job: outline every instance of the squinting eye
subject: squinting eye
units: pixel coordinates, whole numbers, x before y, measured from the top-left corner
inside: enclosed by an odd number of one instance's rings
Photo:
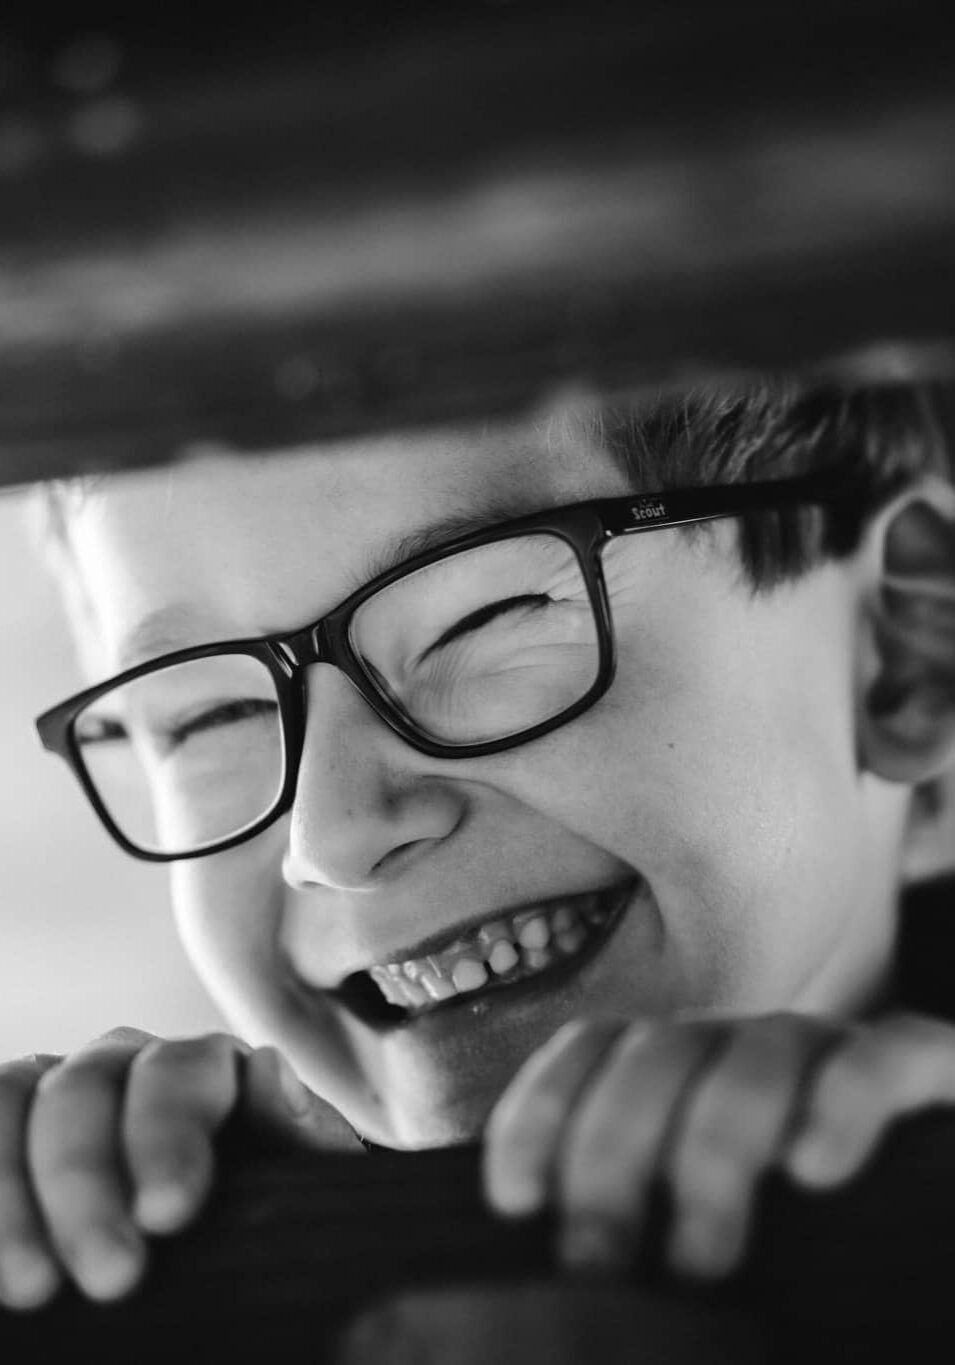
[[[82,747],[120,741],[128,741],[129,735],[124,725],[113,718],[102,716],[87,716],[80,719],[77,723],[74,731],[76,740]]]
[[[419,656],[418,662],[422,662],[434,652],[466,634],[478,631],[503,615],[528,607],[539,608],[550,604],[552,599],[545,594],[528,594],[489,603],[457,621],[450,627]]]
[[[208,708],[194,715],[180,725],[170,728],[164,737],[167,751],[174,749],[196,734],[209,730],[226,726],[263,715],[277,713],[278,707],[274,701],[256,698],[248,698],[222,703]]]

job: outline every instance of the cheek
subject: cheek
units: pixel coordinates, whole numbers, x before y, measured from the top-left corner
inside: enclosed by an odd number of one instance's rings
[[[261,1023],[273,1013],[280,1002],[282,977],[276,953],[276,938],[281,921],[283,898],[281,859],[285,838],[271,829],[249,843],[216,856],[173,865],[171,883],[173,904],[178,930],[190,962],[214,1000],[240,1032],[254,1041],[261,1031]]]
[[[758,651],[740,633],[722,653],[712,641],[704,656],[637,666],[622,646],[620,672],[612,690],[591,712],[538,747],[532,793],[529,763],[522,798],[545,809],[551,818],[638,869],[647,878],[661,913],[669,959],[678,982],[695,997],[750,998],[762,980],[783,999],[832,945],[854,908],[865,833],[851,741],[851,702],[842,670],[819,666],[761,642]]]

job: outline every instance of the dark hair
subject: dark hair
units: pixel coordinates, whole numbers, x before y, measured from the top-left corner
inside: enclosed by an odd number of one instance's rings
[[[838,387],[832,385],[807,387],[794,381],[753,380],[728,387],[706,386],[662,396],[647,406],[604,406],[595,415],[597,433],[639,490],[784,478],[822,468],[836,470],[854,495],[850,501],[829,512],[794,507],[742,517],[739,541],[742,562],[753,587],[760,589],[799,575],[823,558],[846,556],[856,548],[869,518],[899,490],[929,471],[952,477],[951,457],[931,390],[908,383]]]
[[[742,517],[739,538],[740,556],[750,581],[757,590],[797,576],[825,557],[848,555],[857,546],[868,518],[905,485],[930,470],[952,478],[953,464],[931,389],[908,382],[841,386],[804,384],[792,379],[757,378],[660,393],[649,402],[598,403],[588,410],[584,423],[621,466],[636,491],[784,478],[825,467],[838,470],[855,496],[836,513],[794,507]],[[102,476],[87,475],[46,485],[43,491],[43,539],[64,543],[69,515]]]

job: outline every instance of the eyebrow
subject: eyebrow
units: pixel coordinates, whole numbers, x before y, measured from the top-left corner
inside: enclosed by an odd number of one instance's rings
[[[366,553],[357,572],[350,577],[351,586],[343,597],[383,575],[399,567],[406,561],[435,549],[458,537],[486,530],[500,524],[559,505],[553,499],[543,498],[539,492],[511,490],[507,493],[495,492],[475,506],[449,514],[414,531],[387,541]]]
[[[537,494],[512,491],[508,494],[494,493],[475,507],[452,513],[416,530],[394,538],[368,550],[356,571],[350,574],[339,599],[344,600],[354,591],[418,555],[426,553],[459,536],[475,533],[558,504]],[[120,671],[190,646],[212,643],[222,624],[213,615],[181,600],[147,613],[123,636],[117,652]],[[279,634],[297,627],[288,626],[254,632],[253,637]]]
[[[138,621],[120,640],[117,655],[120,671],[138,664],[195,644],[209,643],[211,638],[202,632],[209,631],[212,639],[219,625],[212,614],[188,602],[175,602],[150,612]]]

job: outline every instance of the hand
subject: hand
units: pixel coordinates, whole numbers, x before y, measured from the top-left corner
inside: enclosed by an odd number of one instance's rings
[[[673,1270],[711,1278],[734,1270],[744,1253],[759,1178],[772,1166],[781,1166],[797,1184],[819,1188],[841,1184],[859,1171],[893,1122],[920,1109],[955,1102],[955,1028],[920,1016],[893,1015],[870,1025],[849,1025],[807,1016],[777,1015],[732,1021],[688,1018],[679,1022],[575,1021],[565,1026],[523,1066],[494,1109],[485,1137],[484,1184],[490,1204],[502,1214],[523,1217],[552,1204],[559,1214],[561,1256],[567,1267],[621,1272],[628,1266],[646,1224],[649,1197],[656,1181],[665,1181],[672,1202],[665,1254]]]
[[[225,1120],[238,1109],[255,1124],[309,1146],[364,1149],[336,1110],[309,1092],[274,1048],[252,1049],[224,1033],[185,1040],[164,1040],[134,1029],[117,1029],[66,1058],[39,1055],[0,1066],[0,1303],[11,1308],[33,1308],[49,1300],[66,1275],[90,1298],[109,1301],[129,1292],[141,1278],[147,1259],[146,1236],[176,1232],[195,1218],[210,1190],[214,1172],[213,1137]]]

